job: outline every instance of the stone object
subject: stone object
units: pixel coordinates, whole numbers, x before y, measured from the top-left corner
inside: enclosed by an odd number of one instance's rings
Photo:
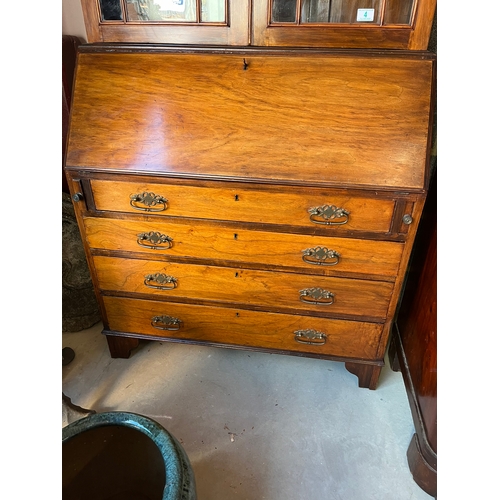
[[[101,318],[89,270],[70,195],[63,192],[62,197],[62,314],[62,332],[74,332],[89,328],[98,322]]]

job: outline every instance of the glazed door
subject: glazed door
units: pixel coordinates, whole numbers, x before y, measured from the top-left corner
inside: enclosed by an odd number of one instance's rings
[[[368,48],[426,50],[436,6],[436,0],[81,0],[89,42],[161,43],[181,45],[258,46]]]
[[[253,0],[253,19],[252,44],[262,46],[329,47],[350,48],[380,48],[425,50],[437,0]]]
[[[199,44],[214,45],[241,45],[245,46],[249,44],[249,0],[81,0],[89,43],[100,42],[165,43],[193,45]]]

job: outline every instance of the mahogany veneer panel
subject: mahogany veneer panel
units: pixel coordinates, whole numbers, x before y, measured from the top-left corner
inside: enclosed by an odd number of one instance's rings
[[[200,306],[111,297],[104,297],[110,329],[119,332],[133,331],[140,334],[175,340],[186,340],[244,346],[257,346],[263,349],[289,350],[317,354],[359,359],[372,359],[375,355],[378,347],[383,326],[378,324],[346,321],[295,315],[269,313],[235,309],[213,308],[205,306]],[[296,342],[294,331],[312,329],[326,333],[327,338],[324,345],[307,345]],[[162,331],[152,326],[152,318],[160,315],[167,315],[181,320],[182,325],[179,331]]]
[[[140,214],[145,205],[138,204],[139,209],[131,207],[131,196],[147,192],[160,196],[168,200],[164,207],[160,205],[153,207],[166,209],[148,214],[171,217],[190,217],[206,219],[216,219],[308,227],[324,228],[325,226],[311,222],[309,209],[333,204],[350,212],[346,225],[326,226],[333,236],[337,230],[346,228],[353,231],[365,231],[389,233],[395,207],[395,199],[376,199],[365,196],[314,189],[299,189],[295,187],[288,190],[273,188],[269,186],[250,187],[234,187],[231,183],[221,184],[216,188],[197,186],[131,182],[121,182],[101,180],[91,180],[92,190],[96,210]],[[334,221],[345,220],[341,218]]]
[[[425,188],[433,65],[431,58],[368,56],[361,52],[334,57],[305,51],[292,52],[286,56],[248,51],[242,54],[182,53],[81,53],[79,57],[67,162],[68,166],[122,172],[144,172],[195,177],[263,179],[277,181],[350,186],[372,186],[421,190]],[[244,69],[243,58],[249,66]]]
[[[237,230],[220,225],[200,222],[195,226],[189,221],[148,222],[89,217],[84,219],[87,242],[91,248],[121,251],[146,253],[148,258],[153,258],[157,255],[172,257],[191,257],[202,259],[260,263],[276,267],[285,266],[311,270],[321,273],[325,271],[377,275],[394,279],[398,271],[403,248],[402,243],[341,238],[318,237],[298,234],[286,234],[242,228]],[[338,252],[340,256],[338,264],[332,265],[309,264],[303,260],[303,251],[317,246]],[[138,244],[139,234],[157,232],[172,238],[172,246],[155,249],[145,248]]]
[[[311,313],[316,315],[369,317],[380,320],[385,319],[393,287],[392,283],[297,274],[222,267],[144,260],[115,258],[104,256],[95,256],[94,261],[100,288],[107,291],[149,294],[169,300],[175,298],[224,302],[256,306],[269,309],[284,308],[294,312],[298,311]],[[301,290],[319,287],[333,293],[332,303],[311,304],[301,301]],[[175,279],[175,288],[170,284],[163,285],[157,280],[146,278],[159,273]],[[309,296],[304,299],[312,300]]]

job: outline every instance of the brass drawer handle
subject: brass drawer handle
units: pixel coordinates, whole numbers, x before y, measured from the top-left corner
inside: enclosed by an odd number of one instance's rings
[[[349,212],[343,208],[337,207],[334,205],[323,205],[325,206],[311,208],[307,211],[311,214],[310,217],[310,221],[316,224],[327,225],[342,225],[347,223],[349,219]],[[331,219],[342,219],[337,221]]]
[[[305,289],[299,291],[299,296],[301,301],[308,304],[321,305],[329,305],[333,304],[335,295],[331,292],[327,290],[318,287]]]
[[[161,195],[157,195],[152,192],[142,192],[144,193],[130,195],[130,204],[134,209],[142,211],[153,212],[159,212],[163,211],[167,209],[167,204],[168,200]],[[145,205],[141,207],[139,204]]]
[[[163,250],[171,248],[173,245],[173,239],[167,235],[162,234],[158,232],[152,232],[146,233],[141,233],[137,235],[137,242],[139,246],[149,249],[158,250]],[[165,244],[168,246],[160,246]]]
[[[163,315],[161,316],[154,316],[151,321],[151,325],[155,328],[160,330],[177,331],[181,329],[182,323],[181,319],[169,316]]]
[[[333,250],[331,250],[326,247],[321,247],[319,246],[314,248],[310,248],[302,251],[303,255],[302,257],[303,261],[309,264],[318,265],[324,265],[329,266],[338,265],[340,258],[340,254]]]
[[[312,329],[308,329],[304,330],[299,330],[294,332],[295,337],[295,341],[302,344],[313,345],[323,345],[326,343],[327,337],[325,333]],[[305,338],[306,340],[301,340]]]
[[[171,290],[177,288],[177,279],[171,276],[161,273],[152,274],[146,275],[144,281],[144,285],[150,288],[160,290]],[[150,284],[152,282],[159,283],[156,285]]]

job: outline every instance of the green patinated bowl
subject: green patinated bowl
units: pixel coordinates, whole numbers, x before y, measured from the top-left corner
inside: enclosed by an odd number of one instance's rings
[[[63,500],[196,500],[196,493],[194,476],[188,457],[179,442],[165,429],[155,421],[142,415],[126,412],[106,412],[92,415],[75,421],[62,429],[62,486]]]

